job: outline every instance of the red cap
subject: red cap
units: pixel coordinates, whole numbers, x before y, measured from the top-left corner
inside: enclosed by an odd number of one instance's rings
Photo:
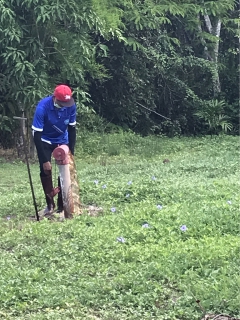
[[[74,100],[72,97],[72,92],[70,88],[66,85],[59,85],[55,88],[53,96],[58,100],[60,105],[66,107],[70,107],[74,105]]]

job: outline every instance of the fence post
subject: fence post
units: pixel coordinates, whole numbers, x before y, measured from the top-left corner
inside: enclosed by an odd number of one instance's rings
[[[26,142],[27,141],[26,136],[26,123],[25,114],[23,109],[21,109],[21,114],[19,134],[16,143],[17,152],[18,158],[23,159],[24,157],[24,142],[23,144],[24,138]]]

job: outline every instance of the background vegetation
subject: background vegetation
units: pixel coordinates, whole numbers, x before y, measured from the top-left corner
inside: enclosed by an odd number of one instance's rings
[[[15,143],[16,125],[12,119],[14,115],[22,115],[22,109],[29,120],[30,125],[35,106],[39,99],[51,93],[56,84],[67,83],[74,89],[76,99],[78,103],[81,126],[89,129],[98,128],[100,123],[106,121],[108,128],[104,125],[101,129],[109,129],[109,122],[145,135],[151,133],[162,133],[172,136],[182,134],[189,135],[202,133],[216,134],[223,130],[237,134],[239,129],[238,65],[239,47],[239,10],[237,0],[173,0],[169,1],[141,0],[68,0],[57,1],[47,0],[43,2],[39,0],[1,0],[0,39],[0,142],[5,149]],[[152,110],[168,118],[162,118]]]

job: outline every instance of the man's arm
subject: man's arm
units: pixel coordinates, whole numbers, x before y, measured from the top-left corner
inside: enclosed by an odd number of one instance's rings
[[[74,151],[76,140],[76,106],[75,104],[72,108],[70,119],[68,127],[68,134],[69,144],[69,148],[72,154],[73,155],[74,155]]]
[[[76,140],[76,127],[71,125],[68,125],[68,134],[69,144],[69,148],[72,154],[73,156],[74,154],[74,152]]]

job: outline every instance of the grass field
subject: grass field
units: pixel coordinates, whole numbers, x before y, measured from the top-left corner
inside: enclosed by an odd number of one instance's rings
[[[75,319],[116,320],[133,319],[186,320],[203,319],[206,313],[218,314],[223,313],[240,318],[240,224],[239,195],[239,137],[166,138],[154,137],[142,138],[132,134],[114,134],[107,136],[90,135],[81,139],[75,155],[83,205],[93,204],[104,209],[98,216],[83,215],[69,221],[55,222],[44,219],[40,223],[31,221],[29,217],[35,214],[28,179],[26,164],[19,162],[8,162],[0,157],[0,319],[23,320],[62,320]],[[40,184],[37,164],[31,164],[31,171],[39,210],[44,207],[44,197]],[[169,162],[163,163],[168,158]]]

